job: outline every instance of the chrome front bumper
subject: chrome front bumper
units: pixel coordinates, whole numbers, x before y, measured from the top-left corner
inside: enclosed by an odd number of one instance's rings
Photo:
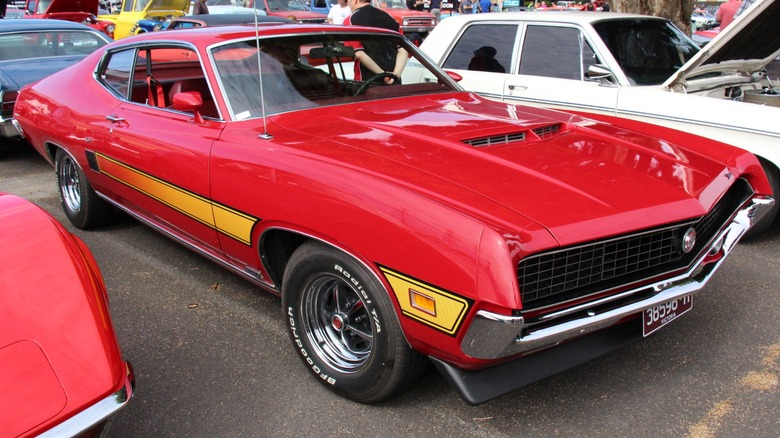
[[[124,384],[118,391],[101,400],[62,423],[39,435],[38,438],[47,437],[67,437],[76,436],[96,425],[110,420],[111,416],[126,405],[134,395],[135,385],[135,379],[133,369],[129,362],[126,362],[126,372]],[[101,436],[108,432],[108,428],[104,428]]]
[[[703,288],[742,236],[772,208],[774,201],[771,197],[755,196],[747,202],[734,216],[730,223],[714,238],[709,246],[691,266],[688,271],[680,275],[634,289],[573,309],[568,309],[544,317],[544,321],[552,322],[556,319],[582,312],[586,316],[538,329],[528,326],[522,316],[507,316],[485,311],[478,311],[461,344],[464,353],[477,359],[495,359],[554,346],[568,340],[611,326],[626,317],[640,313],[649,308],[696,293]],[[637,294],[653,292],[651,297],[621,307],[599,312],[593,309],[601,305]],[[705,260],[721,252],[721,258],[705,265]]]

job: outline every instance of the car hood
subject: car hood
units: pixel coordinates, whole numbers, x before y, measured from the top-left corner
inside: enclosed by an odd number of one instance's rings
[[[20,60],[15,60],[4,62],[0,62],[0,82],[10,87],[20,88],[26,85],[34,82],[77,63],[82,60],[85,56],[64,56],[60,57],[34,58]]]
[[[780,55],[780,33],[776,29],[777,23],[780,23],[780,2],[773,0],[760,0],[720,33],[692,58],[674,75],[663,84],[664,87],[671,88],[678,84],[682,84],[688,79],[702,74],[714,72],[734,72],[752,74],[761,70],[770,62]]]
[[[561,244],[573,243],[572,239],[593,238],[633,231],[657,224],[657,218],[662,217],[672,222],[704,215],[725,189],[725,180],[718,177],[728,171],[723,162],[696,154],[677,145],[565,113],[490,102],[469,94],[452,94],[459,97],[471,96],[473,100],[445,99],[415,101],[414,109],[405,98],[343,112],[334,120],[332,116],[312,117],[307,120],[323,119],[302,131],[299,117],[281,117],[276,120],[298,135],[318,136],[317,146],[332,140],[341,144],[333,149],[341,152],[331,158],[356,167],[362,166],[395,181],[404,180],[404,185],[446,204],[493,223],[516,224],[532,221],[549,230]],[[339,135],[327,136],[334,124],[340,127]]]
[[[99,0],[52,0],[50,5],[44,13],[48,14],[70,12],[88,12],[97,15]]]

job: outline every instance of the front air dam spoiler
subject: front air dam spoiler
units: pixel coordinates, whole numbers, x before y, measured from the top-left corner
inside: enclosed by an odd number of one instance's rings
[[[469,371],[457,368],[433,357],[429,357],[439,371],[458,393],[464,401],[470,405],[477,405],[506,394],[553,375],[575,367],[610,352],[642,339],[641,317],[630,321],[586,336],[531,355],[483,370]]]

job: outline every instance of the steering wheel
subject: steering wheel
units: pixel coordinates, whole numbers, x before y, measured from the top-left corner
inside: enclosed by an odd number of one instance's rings
[[[353,95],[355,96],[362,95],[370,84],[380,79],[389,78],[393,79],[393,85],[397,85],[401,82],[399,77],[392,73],[387,72],[383,72],[373,76],[368,79],[362,84],[360,85]]]

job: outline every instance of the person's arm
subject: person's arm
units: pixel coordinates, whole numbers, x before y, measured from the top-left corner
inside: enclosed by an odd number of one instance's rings
[[[374,74],[386,73],[372,58],[362,50],[355,52],[355,59],[362,65]],[[405,49],[399,47],[396,56],[396,60],[393,71],[387,73],[391,73],[400,78],[401,75],[406,65],[409,55]],[[385,84],[394,84],[394,79],[389,77],[384,79]],[[367,80],[369,78],[363,78],[363,80]]]
[[[409,53],[403,48],[399,46],[397,53],[395,66],[394,67],[393,74],[400,78],[401,75],[407,63],[409,57]]]

